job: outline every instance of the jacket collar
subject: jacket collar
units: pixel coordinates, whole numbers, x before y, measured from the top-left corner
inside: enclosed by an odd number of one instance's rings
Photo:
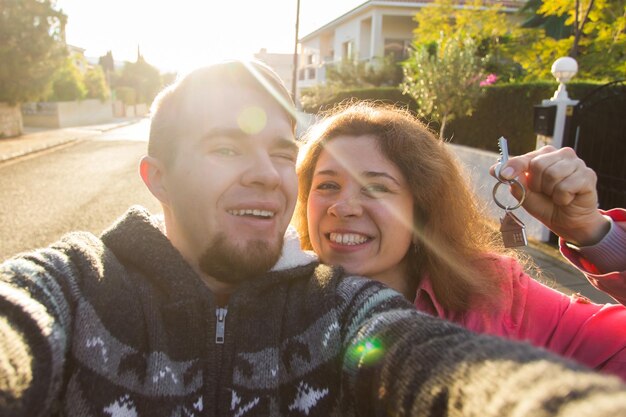
[[[169,294],[173,300],[205,294],[208,290],[198,275],[166,237],[163,231],[163,221],[161,216],[153,216],[144,208],[140,206],[133,206],[115,223],[101,235],[101,239],[115,254],[123,263],[131,265],[141,273],[146,275]],[[280,272],[317,263],[317,256],[312,252],[300,249],[300,240],[294,228],[290,226],[286,232],[283,246],[280,258],[269,272]],[[260,271],[259,277],[269,274]],[[291,274],[278,274],[283,277]]]

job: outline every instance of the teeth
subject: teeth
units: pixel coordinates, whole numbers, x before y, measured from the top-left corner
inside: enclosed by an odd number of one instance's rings
[[[330,240],[333,242],[345,245],[356,245],[361,244],[367,241],[368,239],[366,236],[358,234],[350,233],[348,234],[330,233]]]
[[[228,210],[229,213],[233,215],[240,216],[253,216],[270,218],[274,216],[275,214],[274,212],[266,210],[256,209],[242,209],[238,210]]]

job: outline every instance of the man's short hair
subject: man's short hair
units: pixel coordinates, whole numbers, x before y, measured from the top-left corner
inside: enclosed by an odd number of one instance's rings
[[[295,105],[282,80],[273,70],[263,63],[258,61],[242,61],[232,60],[200,68],[191,72],[163,90],[155,99],[151,108],[151,123],[148,150],[148,154],[160,160],[167,165],[174,159],[177,141],[189,135],[197,134],[202,125],[202,120],[206,115],[206,97],[211,95],[216,87],[222,88],[227,87],[251,89],[266,95],[277,102],[284,110],[286,116],[290,119],[295,132]]]

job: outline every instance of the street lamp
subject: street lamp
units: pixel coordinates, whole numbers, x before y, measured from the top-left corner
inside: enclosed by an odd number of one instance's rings
[[[297,88],[298,66],[298,48],[299,26],[300,4],[300,0],[297,0],[296,20],[295,25],[295,38],[294,47],[293,66],[292,89],[292,94],[294,102],[298,107],[297,98]]]
[[[538,149],[546,144],[550,144],[557,148],[562,148],[564,140],[564,135],[566,131],[567,118],[573,116],[574,110],[574,106],[578,105],[578,100],[573,100],[569,98],[565,84],[571,80],[577,72],[578,66],[576,60],[570,57],[561,57],[554,62],[551,68],[551,72],[559,84],[558,88],[551,99],[542,100],[541,106],[535,106],[543,112],[543,120],[550,120],[545,111],[551,109],[552,121],[546,123],[553,123],[550,128],[538,133],[536,147]],[[540,241],[548,241],[550,238],[550,231],[546,226],[539,226],[538,234]],[[537,119],[540,119],[537,113],[536,114]]]
[[[555,93],[553,99],[569,99],[565,84],[571,80],[574,77],[578,70],[578,65],[575,59],[568,57],[561,57],[556,60],[551,67],[551,71],[553,75],[559,83],[559,87]]]

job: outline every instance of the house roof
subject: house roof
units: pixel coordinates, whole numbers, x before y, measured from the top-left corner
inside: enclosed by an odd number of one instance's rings
[[[368,9],[378,6],[405,8],[411,9],[412,8],[424,7],[436,0],[368,0],[363,3],[326,24],[301,38],[300,42],[306,41],[335,26],[351,17]],[[486,5],[491,3],[500,4],[504,7],[506,11],[513,11],[518,9],[528,1],[526,0],[485,0]],[[465,4],[467,0],[457,0],[458,5],[461,6]]]

